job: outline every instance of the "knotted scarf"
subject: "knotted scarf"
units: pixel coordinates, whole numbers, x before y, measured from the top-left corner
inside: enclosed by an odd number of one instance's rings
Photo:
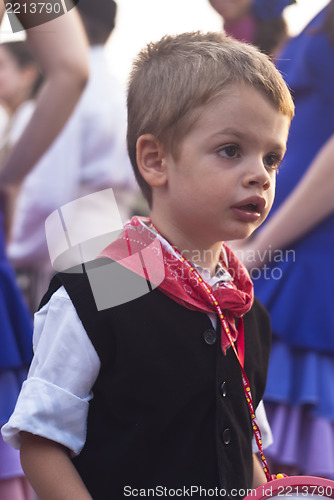
[[[172,247],[150,224],[150,219],[134,217],[126,224],[118,239],[112,243],[102,251],[99,257],[106,257],[115,261],[145,278],[150,282],[152,288],[158,287],[164,293],[174,301],[189,309],[207,313],[217,313],[208,297],[207,293],[199,281],[198,276],[181,261],[179,252]],[[235,318],[240,318],[249,311],[252,306],[254,297],[253,292],[253,285],[247,270],[228,246],[223,244],[227,258],[227,263],[221,262],[233,278],[233,282],[222,282],[213,293],[228,321],[233,341],[237,339],[238,334],[235,324]],[[227,336],[222,334],[222,349],[225,353],[230,344]]]

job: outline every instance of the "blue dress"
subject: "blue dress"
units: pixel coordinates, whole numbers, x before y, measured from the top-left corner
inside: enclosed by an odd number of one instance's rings
[[[32,358],[32,319],[15,281],[15,275],[5,255],[5,248],[4,235],[2,229],[2,216],[0,211],[0,336],[1,341],[0,356],[0,427],[7,422],[13,410],[23,381],[26,377],[28,367]],[[12,477],[23,474],[20,464],[18,453],[3,442],[0,436],[0,479]]]
[[[279,462],[298,467],[304,474],[334,477],[334,266],[334,215],[331,215],[298,241],[287,251],[275,254],[275,261],[270,264],[270,270],[254,282],[256,295],[270,311],[274,336],[265,400],[268,417],[274,434],[274,444],[266,453]],[[292,122],[285,161],[277,177],[277,194],[271,215],[276,211],[298,183],[318,152],[334,131],[334,47],[321,29],[327,12],[326,7],[311,22],[300,35],[288,42],[277,60],[277,64],[292,92],[296,107],[296,115]]]

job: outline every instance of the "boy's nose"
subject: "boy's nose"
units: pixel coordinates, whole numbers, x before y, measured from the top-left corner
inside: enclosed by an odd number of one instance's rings
[[[269,189],[272,181],[268,169],[264,165],[262,159],[261,160],[257,160],[250,162],[249,168],[244,178],[244,183],[245,187],[258,185],[260,187],[265,190]]]

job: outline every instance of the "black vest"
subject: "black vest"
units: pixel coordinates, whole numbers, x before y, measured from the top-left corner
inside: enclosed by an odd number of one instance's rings
[[[249,412],[242,386],[240,367],[231,347],[223,356],[220,345],[220,327],[214,330],[207,314],[189,310],[173,301],[158,289],[128,303],[97,312],[86,274],[59,273],[53,280],[42,304],[46,303],[52,294],[61,284],[65,286],[101,361],[101,368],[93,389],[94,397],[90,402],[86,443],[80,455],[74,458],[73,462],[83,479],[94,500],[115,500],[126,498],[133,489],[147,491],[151,487],[157,495],[163,491],[166,498],[184,491],[181,497],[204,498],[199,489],[223,489],[234,498],[243,497],[252,485],[252,430]],[[256,299],[251,311],[244,316],[245,338],[245,369],[250,382],[255,408],[262,398],[265,386],[270,344],[270,326],[268,314]],[[101,258],[96,265],[104,264]],[[86,370],[85,365],[77,370]]]

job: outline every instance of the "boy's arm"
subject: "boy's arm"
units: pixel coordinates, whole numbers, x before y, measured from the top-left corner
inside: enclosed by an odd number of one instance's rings
[[[23,469],[28,479],[38,496],[40,500],[92,500],[81,478],[70,459],[68,450],[59,444],[44,438],[25,432],[21,432],[21,461]]]
[[[267,481],[266,477],[261,464],[259,460],[256,455],[257,454],[253,454],[253,479],[252,488],[256,488],[266,483]]]

